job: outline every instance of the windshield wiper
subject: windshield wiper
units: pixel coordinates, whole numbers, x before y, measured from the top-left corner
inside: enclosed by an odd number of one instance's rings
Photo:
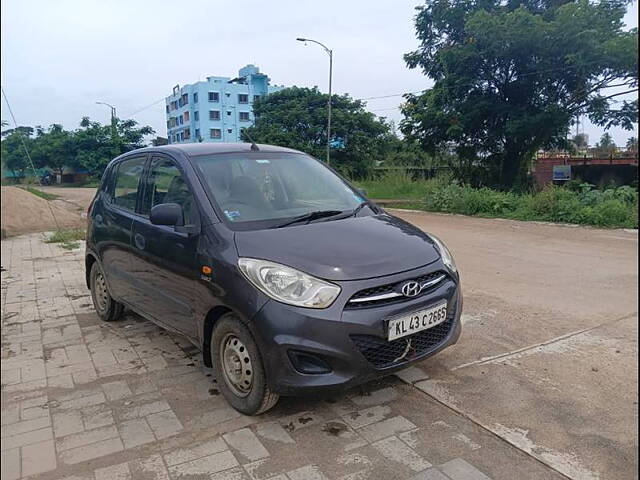
[[[356,217],[357,215],[364,207],[369,206],[369,202],[365,201],[364,201],[358,205],[350,214],[351,217]]]
[[[344,219],[352,217],[356,217],[359,212],[365,207],[367,207],[371,208],[371,207],[368,201],[364,201],[361,203],[356,207],[352,210],[345,213],[345,214],[335,218],[335,220]]]
[[[343,213],[342,211],[338,210],[321,210],[319,211],[313,211],[299,216],[280,224],[275,225],[275,226],[271,228],[280,228],[288,226],[297,223],[305,221],[309,222],[313,220],[337,215]]]

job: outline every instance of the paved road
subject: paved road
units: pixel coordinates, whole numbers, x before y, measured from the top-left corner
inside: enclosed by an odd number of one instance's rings
[[[401,375],[329,398],[285,398],[272,412],[257,418],[238,415],[221,400],[211,375],[188,344],[131,314],[116,324],[100,323],[92,311],[82,279],[82,250],[65,252],[57,246],[42,243],[38,235],[3,241],[2,306],[2,479],[31,475],[54,479],[72,475],[79,479],[122,478],[261,478],[293,479],[424,478],[440,479],[503,478],[634,478],[637,467],[637,235],[633,233],[405,212],[399,215],[440,237],[452,248],[462,274],[465,293],[464,333],[459,344]]]

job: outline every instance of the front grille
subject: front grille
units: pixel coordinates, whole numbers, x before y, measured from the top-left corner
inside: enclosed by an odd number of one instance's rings
[[[455,316],[455,308],[450,312],[446,321],[433,327],[409,336],[390,341],[380,337],[369,335],[351,335],[350,337],[364,357],[376,368],[383,368],[400,365],[423,356],[436,349],[447,337],[453,328]],[[411,348],[406,357],[399,361],[395,361],[406,351],[408,339],[411,339]]]
[[[427,282],[445,274],[443,281],[447,278],[445,271],[436,271],[422,276],[393,283],[369,288],[359,291],[353,295],[345,307],[347,309],[357,309],[403,302],[413,298],[418,298],[438,286],[441,282],[428,289],[424,289],[417,297],[410,297],[400,296],[392,298],[368,301],[352,302],[353,300],[387,294],[395,292],[399,286],[409,281],[415,281],[419,283]]]

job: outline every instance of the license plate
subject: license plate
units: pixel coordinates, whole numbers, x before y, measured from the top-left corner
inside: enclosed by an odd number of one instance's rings
[[[447,316],[447,302],[445,301],[432,307],[395,318],[389,320],[388,329],[388,339],[389,341],[416,333],[430,328],[444,322]]]

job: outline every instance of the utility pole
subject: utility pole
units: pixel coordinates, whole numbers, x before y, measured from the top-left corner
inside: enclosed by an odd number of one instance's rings
[[[329,96],[327,104],[328,115],[327,124],[327,134],[326,157],[326,161],[327,165],[330,165],[330,154],[331,132],[332,87],[332,50],[330,49],[320,42],[310,39],[300,37],[295,40],[302,42],[310,42],[315,43],[321,46],[329,56],[329,84],[328,88],[329,92]]]
[[[104,105],[109,107],[111,111],[111,134],[113,147],[115,152],[116,148],[117,132],[116,118],[117,119],[116,113],[116,109],[114,106],[104,102],[96,101],[96,104]]]

